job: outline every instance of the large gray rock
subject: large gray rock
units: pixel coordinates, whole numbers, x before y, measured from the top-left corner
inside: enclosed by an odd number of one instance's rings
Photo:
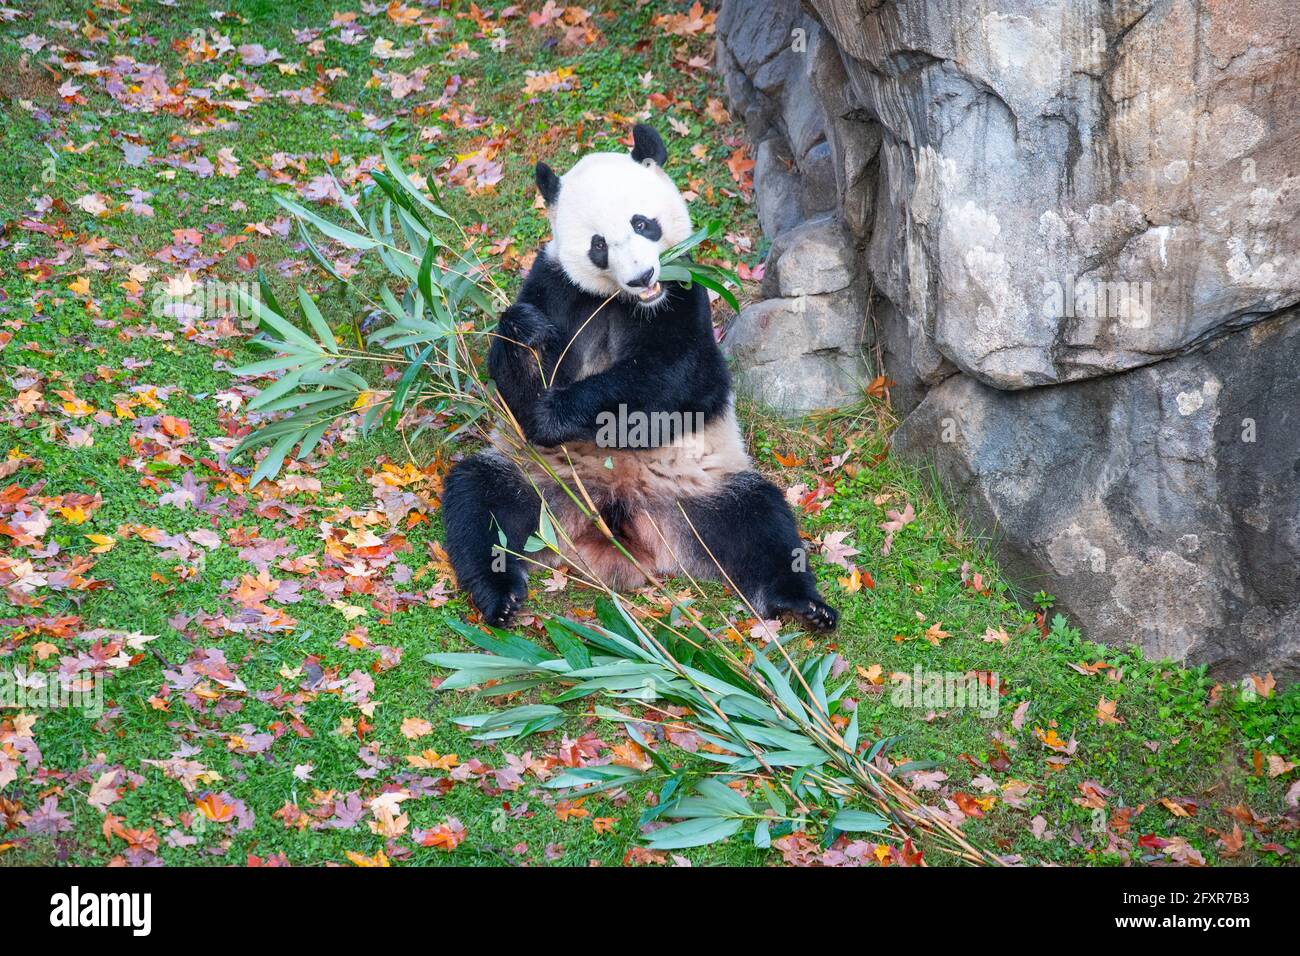
[[[718,60],[734,111],[743,116],[755,146],[754,192],[761,228],[773,241],[763,290],[773,298],[744,309],[727,331],[723,348],[738,361],[738,386],[777,410],[794,413],[841,405],[859,398],[871,377],[864,353],[870,342],[862,275],[863,251],[875,187],[872,163],[880,141],[861,122],[846,122],[845,78],[839,52],[816,20],[794,2],[781,0],[768,4],[725,4],[719,19]]]
[[[958,374],[932,390],[895,433],[894,447],[900,454],[932,458],[972,519],[1001,538],[1007,564],[1027,585],[1058,595],[1069,614],[1090,624],[1090,636],[1137,643],[1153,655],[1215,665],[1224,674],[1270,669],[1281,679],[1300,680],[1300,605],[1297,587],[1300,550],[1300,326],[1290,314],[1216,340],[1208,349],[1123,374],[1062,387],[1003,391]]]
[[[731,326],[723,343],[724,351],[737,362],[736,385],[742,393],[758,399],[782,413],[796,414],[843,405],[862,395],[867,382],[862,379],[861,343],[856,336],[861,317],[855,325],[844,322],[845,315],[861,315],[862,296],[848,287],[841,291],[818,295],[806,294],[766,299],[746,307]]]
[[[849,286],[856,275],[855,251],[838,218],[831,214],[824,214],[800,223],[778,236],[772,245],[763,282],[763,294],[784,296],[817,295],[839,291]]]
[[[901,453],[934,458],[1031,588],[1053,590],[1096,640],[1139,642],[1151,653],[1208,662],[1225,673],[1266,668],[1299,677],[1300,580],[1296,307],[1300,297],[1300,177],[1293,168],[1300,141],[1300,36],[1290,0],[1205,4],[1189,0],[984,0],[726,0],[718,24],[718,62],[734,107],[756,145],[759,219],[772,244],[761,301],[742,312],[724,343],[757,396],[792,411],[858,398],[860,385],[878,371],[863,356],[882,356],[903,423],[896,439]],[[1233,439],[1250,419],[1257,440]]]
[[[901,2],[815,0],[812,4],[837,44],[855,105],[883,129],[881,184],[868,260],[878,288],[907,314],[920,317],[939,350],[963,371],[999,388],[1019,388],[1109,374],[1191,351],[1208,338],[1300,303],[1300,179],[1292,162],[1300,134],[1298,47],[1294,4],[1285,0],[1204,5],[1188,0],[1110,3],[1099,0],[989,0],[974,7],[960,0]],[[1115,301],[1095,310],[1086,300],[1100,282]]]

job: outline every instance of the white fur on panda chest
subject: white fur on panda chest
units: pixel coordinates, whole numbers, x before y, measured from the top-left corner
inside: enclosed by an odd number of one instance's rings
[[[606,448],[595,442],[571,442],[560,448],[534,447],[562,479],[575,472],[592,494],[599,500],[620,500],[638,507],[648,507],[686,497],[706,496],[719,490],[729,476],[748,470],[751,464],[733,408],[729,403],[724,413],[707,422],[703,428],[680,435],[670,444],[646,448]],[[534,476],[542,488],[551,485],[549,476],[539,469]],[[566,497],[561,491],[556,493],[557,500]]]

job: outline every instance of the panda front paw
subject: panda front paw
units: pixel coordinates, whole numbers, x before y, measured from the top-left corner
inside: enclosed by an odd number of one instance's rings
[[[544,345],[551,331],[550,323],[543,311],[529,303],[519,302],[511,306],[502,314],[498,323],[498,334],[510,341],[529,348]]]
[[[527,437],[535,444],[545,447],[554,447],[576,438],[578,434],[566,423],[563,389],[552,388],[541,396]]]

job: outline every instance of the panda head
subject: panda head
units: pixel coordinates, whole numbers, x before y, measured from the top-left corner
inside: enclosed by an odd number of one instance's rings
[[[620,295],[643,305],[655,305],[664,299],[666,293],[659,281],[659,253],[691,235],[691,224],[685,200],[662,168],[668,153],[657,131],[639,123],[633,129],[634,146],[631,153],[594,153],[586,155],[561,177],[543,162],[536,165],[536,180],[546,205],[553,237],[546,250],[578,287],[597,296]]]

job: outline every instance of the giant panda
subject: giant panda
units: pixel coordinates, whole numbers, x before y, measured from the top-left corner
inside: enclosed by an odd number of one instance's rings
[[[442,502],[448,556],[459,583],[491,626],[507,625],[527,597],[526,541],[539,530],[540,493],[566,535],[558,535],[567,564],[620,590],[644,585],[645,574],[719,578],[732,585],[765,620],[790,615],[816,630],[833,630],[839,613],[820,598],[806,561],[793,514],[779,489],[752,469],[736,418],[729,372],[715,340],[706,290],[659,279],[661,252],[692,234],[686,202],[663,169],[668,151],[654,128],[637,124],[631,153],[600,152],[586,155],[561,177],[542,161],[534,171],[554,237],[538,253],[515,303],[502,314],[487,359],[497,390],[533,448],[573,487],[575,473],[614,536],[641,567],[630,562],[541,466],[492,446],[457,463],[445,480]],[[678,425],[647,440],[646,419]],[[633,424],[622,431],[608,427],[614,419]]]

